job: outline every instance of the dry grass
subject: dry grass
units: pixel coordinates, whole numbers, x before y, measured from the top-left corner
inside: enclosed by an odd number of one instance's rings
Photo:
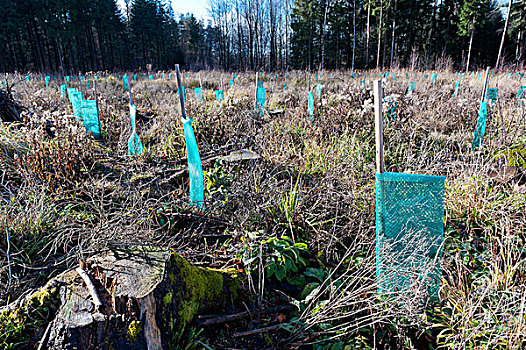
[[[97,85],[105,143],[98,144],[88,138],[53,85],[48,91],[36,82],[15,84],[15,97],[28,107],[26,127],[0,125],[0,161],[3,169],[0,211],[0,300],[1,304],[40,284],[50,276],[76,264],[76,259],[113,244],[153,244],[181,249],[189,258],[222,266],[231,265],[247,245],[247,236],[257,231],[256,246],[268,238],[286,235],[307,243],[313,267],[319,267],[326,273],[317,290],[305,298],[292,294],[302,308],[298,316],[274,344],[300,346],[315,343],[321,346],[341,340],[358,348],[421,348],[427,344],[452,348],[520,348],[524,339],[525,272],[523,247],[525,234],[526,187],[517,179],[501,182],[487,177],[490,170],[509,161],[508,149],[519,159],[526,146],[526,110],[515,97],[520,82],[503,74],[492,78],[490,87],[499,87],[499,100],[489,113],[483,150],[473,152],[471,144],[482,86],[476,75],[462,78],[459,98],[452,98],[456,76],[452,73],[440,73],[435,86],[420,73],[415,78],[398,71],[395,84],[390,77],[385,79],[386,94],[398,100],[397,119],[385,125],[386,170],[447,176],[445,200],[446,209],[442,283],[439,303],[422,303],[422,285],[393,299],[383,300],[376,295],[375,258],[375,168],[374,129],[370,79],[379,76],[369,71],[366,91],[360,94],[360,76],[346,72],[322,73],[323,92],[312,123],[307,121],[306,73],[296,71],[291,78],[264,76],[268,110],[283,109],[282,114],[258,116],[253,110],[254,78],[242,73],[226,94],[226,100],[218,103],[210,89],[220,87],[221,72],[201,72],[206,103],[197,102],[190,87],[186,89],[188,115],[192,117],[205,170],[209,172],[207,210],[199,214],[188,202],[188,181],[185,171],[185,147],[174,80],[132,81],[133,101],[145,118],[139,118],[137,129],[145,147],[145,155],[134,159],[126,156],[129,132],[127,96],[117,79],[103,77]],[[216,157],[246,147],[260,154],[263,159],[240,163],[216,163]],[[189,87],[200,86],[195,73],[184,82]],[[10,276],[8,270],[6,231],[10,237]],[[414,94],[406,96],[409,81],[417,82]],[[45,132],[46,124],[58,129],[52,138]],[[273,283],[261,297],[267,299],[271,290],[283,287]],[[520,173],[526,169],[520,160],[516,160]],[[231,236],[228,241],[217,239],[217,235]],[[225,88],[229,82],[226,73],[223,77]]]

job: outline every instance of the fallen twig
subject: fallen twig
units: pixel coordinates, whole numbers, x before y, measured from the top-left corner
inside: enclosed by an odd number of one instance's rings
[[[95,310],[98,311],[102,304],[97,294],[95,287],[92,282],[89,276],[81,267],[77,267],[76,270],[77,272],[81,277],[84,281],[91,296],[92,296],[93,302],[95,306]]]
[[[271,326],[248,331],[244,332],[238,332],[233,335],[235,337],[247,336],[261,333],[265,332],[272,331],[276,330],[282,327],[282,324],[279,324]]]
[[[245,311],[237,313],[228,315],[221,315],[217,317],[211,318],[207,316],[200,316],[200,318],[206,318],[205,320],[199,321],[199,325],[204,327],[205,326],[209,326],[228,322],[232,321],[246,318],[256,313],[255,311],[253,312]],[[296,307],[292,305],[282,305],[279,306],[262,310],[261,311],[262,314],[267,314],[282,311],[290,310]]]

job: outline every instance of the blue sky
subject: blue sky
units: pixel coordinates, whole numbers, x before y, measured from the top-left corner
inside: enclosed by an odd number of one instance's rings
[[[176,13],[185,14],[189,12],[194,14],[194,16],[200,19],[204,19],[204,18],[208,17],[207,9],[208,5],[208,0],[172,0],[172,5]]]
[[[208,9],[208,0],[171,0],[173,9],[176,14],[180,14],[193,13],[196,18],[200,19],[204,19],[208,18],[207,7]],[[123,8],[125,8],[125,4],[124,0],[118,0],[119,5]]]

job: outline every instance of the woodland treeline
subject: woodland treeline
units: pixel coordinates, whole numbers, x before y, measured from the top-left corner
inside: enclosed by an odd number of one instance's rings
[[[171,69],[177,62],[188,69],[263,70],[271,71],[293,69],[362,69],[367,68],[460,69],[496,66],[500,51],[499,66],[517,69],[524,65],[526,46],[526,0],[505,1],[501,4],[488,0],[209,0],[209,18],[206,23],[189,14],[177,16],[168,0],[128,0],[122,9],[115,0],[0,0],[0,12],[4,18],[0,23],[0,68],[4,71],[30,71],[75,73],[89,71],[109,70],[113,71],[145,69],[148,63],[155,69]]]

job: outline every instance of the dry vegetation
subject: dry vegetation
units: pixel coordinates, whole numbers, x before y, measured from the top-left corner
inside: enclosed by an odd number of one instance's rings
[[[499,74],[491,78],[489,87],[499,87],[499,100],[489,111],[483,150],[473,151],[471,145],[482,85],[476,74],[462,78],[459,98],[453,98],[456,74],[440,72],[435,85],[420,72],[416,78],[399,71],[394,84],[390,76],[384,80],[386,95],[398,100],[397,117],[385,125],[386,171],[446,175],[442,286],[439,301],[425,304],[418,287],[394,299],[385,300],[375,294],[375,153],[371,80],[379,75],[368,72],[367,89],[360,93],[361,74],[352,77],[348,72],[321,73],[322,93],[312,122],[307,121],[306,73],[294,72],[292,77],[263,75],[267,92],[266,112],[262,117],[253,111],[254,77],[243,73],[225,93],[225,101],[217,102],[212,90],[220,86],[220,72],[201,72],[206,103],[197,102],[191,89],[200,85],[195,73],[186,78],[187,113],[193,120],[205,173],[206,211],[199,212],[189,203],[184,140],[174,79],[132,82],[133,97],[139,113],[137,129],[146,150],[143,157],[127,157],[127,143],[129,135],[128,98],[118,78],[101,78],[97,84],[104,142],[93,141],[74,117],[68,99],[62,99],[55,80],[47,90],[42,81],[18,82],[12,87],[16,100],[28,108],[23,112],[24,124],[0,124],[0,305],[4,305],[104,247],[115,245],[148,244],[174,248],[196,263],[217,267],[234,267],[248,272],[246,308],[267,308],[287,302],[296,304],[298,312],[259,317],[214,327],[188,329],[180,348],[287,348],[326,349],[471,348],[521,348],[526,334],[526,267],[524,258],[526,183],[526,106],[516,98],[521,83],[516,75]],[[29,325],[0,319],[0,347],[28,347],[40,339],[44,326],[36,315]],[[220,161],[221,156],[244,147],[261,155],[260,159],[241,162]],[[279,324],[280,329],[248,336],[235,333]],[[417,82],[414,94],[406,96],[409,80]],[[284,113],[268,114],[280,108]],[[92,88],[85,95],[94,97]]]

